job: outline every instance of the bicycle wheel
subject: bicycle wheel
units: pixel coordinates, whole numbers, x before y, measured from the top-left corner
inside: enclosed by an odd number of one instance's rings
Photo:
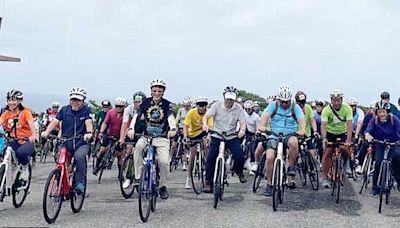
[[[217,173],[215,182],[214,183],[214,192],[213,190],[214,198],[214,209],[216,209],[218,204],[218,202],[221,196],[221,190],[222,186],[221,186],[223,183],[221,181],[223,173],[222,174],[223,161],[222,159],[218,159],[217,162],[217,167],[215,170],[216,174]]]
[[[387,175],[388,179],[388,187],[386,191],[386,195],[385,200],[387,206],[389,204],[390,194],[391,190],[393,187],[394,180],[392,175],[391,174],[390,168],[389,167]]]
[[[204,168],[203,166],[204,164],[202,156],[200,155],[201,151],[197,153],[193,161],[192,162],[192,166],[191,164],[192,169],[190,173],[191,173],[191,177],[192,185],[193,189],[196,194],[201,194],[202,191],[205,185],[204,181],[204,177],[203,172]]]
[[[108,162],[110,158],[111,154],[110,150],[107,149],[105,152],[105,153],[99,165],[99,170],[100,168],[98,179],[98,184],[102,183],[101,182],[101,180],[104,170],[107,169],[108,165]]]
[[[253,193],[256,193],[262,180],[265,177],[264,172],[265,162],[266,158],[265,154],[264,154],[260,162],[254,177],[253,184]]]
[[[151,174],[150,166],[147,163],[144,167],[143,165],[139,186],[138,200],[139,210],[139,214],[142,221],[142,222],[146,222],[148,219],[150,213],[152,197]]]
[[[339,157],[336,161],[336,184],[337,188],[336,203],[339,203],[340,196],[340,192],[343,179],[342,176],[343,178],[343,159],[340,155]]]
[[[17,208],[21,207],[27,196],[29,192],[29,189],[31,180],[31,176],[32,172],[31,169],[31,165],[28,163],[29,176],[27,181],[21,180],[19,178],[21,174],[21,172],[18,172],[16,176],[14,184],[12,186],[12,201],[15,208]]]
[[[307,183],[306,168],[305,160],[302,156],[300,159],[301,159],[301,163],[298,162],[296,166],[299,176],[299,178],[301,181],[304,187]]]
[[[317,163],[314,157],[310,155],[309,155],[307,160],[308,172],[309,179],[312,186],[313,190],[318,190],[319,188],[319,176],[318,172]]]
[[[276,160],[276,161],[273,172],[273,187],[272,206],[274,211],[277,211],[277,209],[281,196],[281,188],[280,184],[281,174],[281,165],[280,160]]]
[[[75,192],[71,187],[70,194],[70,200],[71,208],[74,213],[77,213],[81,211],[85,199],[87,182],[86,178],[86,174],[85,172],[84,183],[84,190],[83,192],[78,194],[79,193]],[[74,174],[74,175],[75,176],[71,177],[75,179],[76,171],[75,169]],[[72,183],[75,183],[75,180],[73,180]],[[76,167],[73,168],[76,169]]]
[[[59,169],[53,169],[47,179],[44,190],[43,197],[43,205],[42,205],[44,217],[46,222],[50,224],[56,221],[60,211],[63,200],[63,186],[61,182],[61,170]]]
[[[156,204],[158,195],[158,193],[156,189],[158,185],[159,179],[159,172],[158,163],[156,163],[156,169],[155,167],[156,173],[156,178],[157,176],[156,180],[153,180],[152,182],[153,186],[152,189],[153,189],[151,197],[152,197],[151,202],[151,212],[154,212],[156,208]],[[156,181],[157,183],[153,182]]]
[[[129,155],[129,156],[125,158],[123,165],[120,172],[121,173],[121,177],[119,181],[120,182],[120,186],[121,192],[124,198],[127,199],[131,198],[134,192],[135,188],[134,181],[135,183],[134,163],[132,154]],[[123,187],[123,183],[127,180],[131,181],[129,187],[125,188]]]
[[[383,198],[384,193],[385,195],[386,189],[386,182],[387,176],[386,178],[387,172],[387,164],[384,160],[381,164],[380,173],[380,177],[379,182],[380,186],[378,185],[380,187],[379,200],[379,213],[381,213]]]
[[[40,161],[43,163],[45,163],[47,155],[50,150],[51,144],[50,146],[50,141],[48,140],[47,139],[42,149],[40,157]]]
[[[371,164],[371,155],[369,154],[367,154],[366,158],[364,160],[362,167],[363,168],[362,172],[362,176],[363,180],[361,188],[359,194],[362,194],[362,192],[364,188],[367,188],[369,181],[369,172]]]
[[[5,191],[6,193],[5,188],[6,184],[4,180],[4,183],[0,190],[0,202],[3,202],[3,200],[5,196]],[[0,168],[0,185],[3,181],[3,178],[5,178],[4,173],[5,175],[5,165],[1,165]]]

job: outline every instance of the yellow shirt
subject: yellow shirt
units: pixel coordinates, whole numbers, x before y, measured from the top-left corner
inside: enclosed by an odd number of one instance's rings
[[[192,138],[197,136],[201,134],[203,132],[202,127],[202,122],[203,116],[199,115],[198,110],[197,108],[192,108],[187,114],[185,118],[184,123],[188,128],[188,136]],[[208,120],[208,126],[211,128],[213,125],[213,119],[211,116]]]

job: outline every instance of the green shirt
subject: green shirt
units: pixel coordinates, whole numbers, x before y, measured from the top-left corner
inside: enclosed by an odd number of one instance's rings
[[[311,105],[307,104],[305,104],[305,107],[303,111],[305,116],[305,125],[306,123],[305,133],[307,137],[311,137],[311,119],[314,118],[314,113],[312,109]]]
[[[330,105],[325,106],[322,112],[321,121],[324,122],[328,122],[327,131],[328,132],[332,134],[337,135],[343,134],[347,132],[347,125],[346,121],[354,119],[353,118],[353,114],[352,110],[350,106],[346,104],[342,104],[342,105],[339,111],[335,110],[340,119],[335,115],[333,111],[330,107]],[[345,120],[345,122],[344,122],[339,119]]]

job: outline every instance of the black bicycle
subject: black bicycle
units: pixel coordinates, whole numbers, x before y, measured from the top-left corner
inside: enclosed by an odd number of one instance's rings
[[[316,160],[313,156],[308,149],[307,144],[307,142],[312,139],[298,136],[299,142],[299,155],[298,159],[297,168],[298,173],[304,187],[307,183],[307,177],[308,177],[313,189],[318,191],[319,187],[319,178],[317,164]]]
[[[262,180],[265,179],[265,167],[266,155],[265,150],[264,152],[257,168],[257,169],[254,174],[253,185],[253,193],[256,193],[259,187]],[[258,144],[258,142],[263,142],[267,141],[268,135],[264,133],[260,133],[262,134],[258,134],[255,136],[256,144]]]

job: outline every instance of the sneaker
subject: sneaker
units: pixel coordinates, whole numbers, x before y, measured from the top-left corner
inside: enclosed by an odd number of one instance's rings
[[[206,184],[205,188],[203,190],[204,193],[213,193],[213,189],[211,184]]]
[[[250,170],[249,173],[250,176],[254,176],[256,174],[254,172]]]
[[[356,173],[359,174],[363,173],[362,172],[362,168],[359,164],[356,169]]]
[[[83,183],[77,183],[74,188],[74,189],[78,195],[80,195],[84,193],[85,189],[85,187]]]
[[[294,179],[295,178],[290,178],[289,182],[288,183],[288,188],[294,189],[295,187],[296,189],[296,183]]]
[[[167,188],[164,186],[159,189],[160,197],[161,199],[165,200],[169,198],[169,194]]]
[[[21,170],[20,179],[24,181],[28,181],[29,179],[29,169],[28,165],[23,165],[22,167],[21,165]]]
[[[380,190],[377,186],[373,186],[371,192],[372,195],[374,196],[379,195],[380,191]]]
[[[228,157],[226,161],[226,165],[229,167],[230,167],[232,160],[232,156],[228,156]]]
[[[182,171],[187,171],[187,167],[186,162],[183,162]]]
[[[257,172],[258,167],[258,163],[256,162],[254,162],[251,166],[251,171],[256,172]]]
[[[273,186],[268,184],[267,184],[264,190],[264,196],[269,197],[271,197],[273,193]]]
[[[321,184],[324,188],[331,188],[330,182],[327,178],[323,178]]]
[[[251,170],[250,158],[248,158],[245,162],[244,167],[246,170]]]
[[[246,176],[242,173],[240,174],[238,174],[240,182],[243,183],[247,182],[247,180]]]
[[[130,186],[131,182],[131,180],[130,179],[126,179],[123,184],[122,186],[125,190],[126,189]]]
[[[192,178],[188,177],[186,179],[185,185],[185,189],[191,189],[192,187],[191,179]]]
[[[287,171],[287,175],[290,176],[295,176],[296,174],[296,170],[295,166],[289,166]]]

